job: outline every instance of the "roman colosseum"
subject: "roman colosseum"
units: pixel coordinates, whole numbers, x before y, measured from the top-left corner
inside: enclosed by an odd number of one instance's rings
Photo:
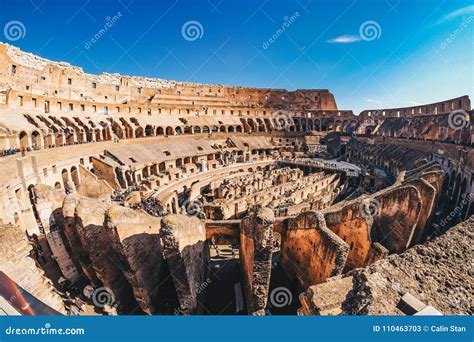
[[[370,109],[356,115],[350,110],[338,109],[335,96],[328,89],[258,89],[233,86],[199,84],[114,74],[93,75],[67,63],[50,61],[5,44],[0,44],[0,165],[1,180],[0,197],[0,309],[7,314],[40,315],[54,314],[75,315],[216,315],[220,314],[277,315],[354,315],[473,314],[472,256],[474,199],[472,195],[474,176],[473,131],[470,124],[474,116],[468,96],[408,108]]]

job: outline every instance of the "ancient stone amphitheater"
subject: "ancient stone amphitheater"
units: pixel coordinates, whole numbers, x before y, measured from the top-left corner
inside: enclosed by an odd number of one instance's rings
[[[474,199],[472,195],[474,174],[471,121],[474,117],[468,96],[411,108],[367,110],[358,115],[338,109],[334,95],[327,90],[256,89],[233,86],[197,84],[111,74],[91,75],[70,64],[47,60],[0,43],[0,199],[0,310],[5,314],[249,314],[258,315],[281,314],[412,314],[417,313],[472,314],[472,260]]]

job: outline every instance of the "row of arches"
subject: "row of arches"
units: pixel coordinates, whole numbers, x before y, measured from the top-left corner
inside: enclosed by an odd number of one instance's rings
[[[357,120],[347,120],[331,119],[300,118],[292,117],[285,115],[278,115],[271,118],[240,118],[244,126],[245,132],[269,132],[277,130],[292,132],[323,131],[350,132],[356,129],[358,124]]]

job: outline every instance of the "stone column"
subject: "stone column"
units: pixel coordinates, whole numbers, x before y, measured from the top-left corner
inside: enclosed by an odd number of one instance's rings
[[[264,315],[268,296],[270,282],[273,242],[273,224],[275,220],[273,210],[266,208],[257,208],[241,222],[240,231],[240,238],[241,244],[240,248],[241,264],[243,275],[248,312],[252,315]]]

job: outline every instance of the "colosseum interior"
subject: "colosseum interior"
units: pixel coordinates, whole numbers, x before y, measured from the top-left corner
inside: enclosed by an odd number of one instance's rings
[[[93,75],[67,63],[50,61],[7,44],[0,44],[0,166],[1,180],[0,197],[0,310],[8,314],[120,315],[354,315],[473,314],[472,256],[474,199],[472,195],[474,177],[473,112],[468,96],[408,108],[370,109],[356,115],[350,110],[339,110],[335,97],[328,89],[257,89],[232,86],[186,83],[114,74]]]

